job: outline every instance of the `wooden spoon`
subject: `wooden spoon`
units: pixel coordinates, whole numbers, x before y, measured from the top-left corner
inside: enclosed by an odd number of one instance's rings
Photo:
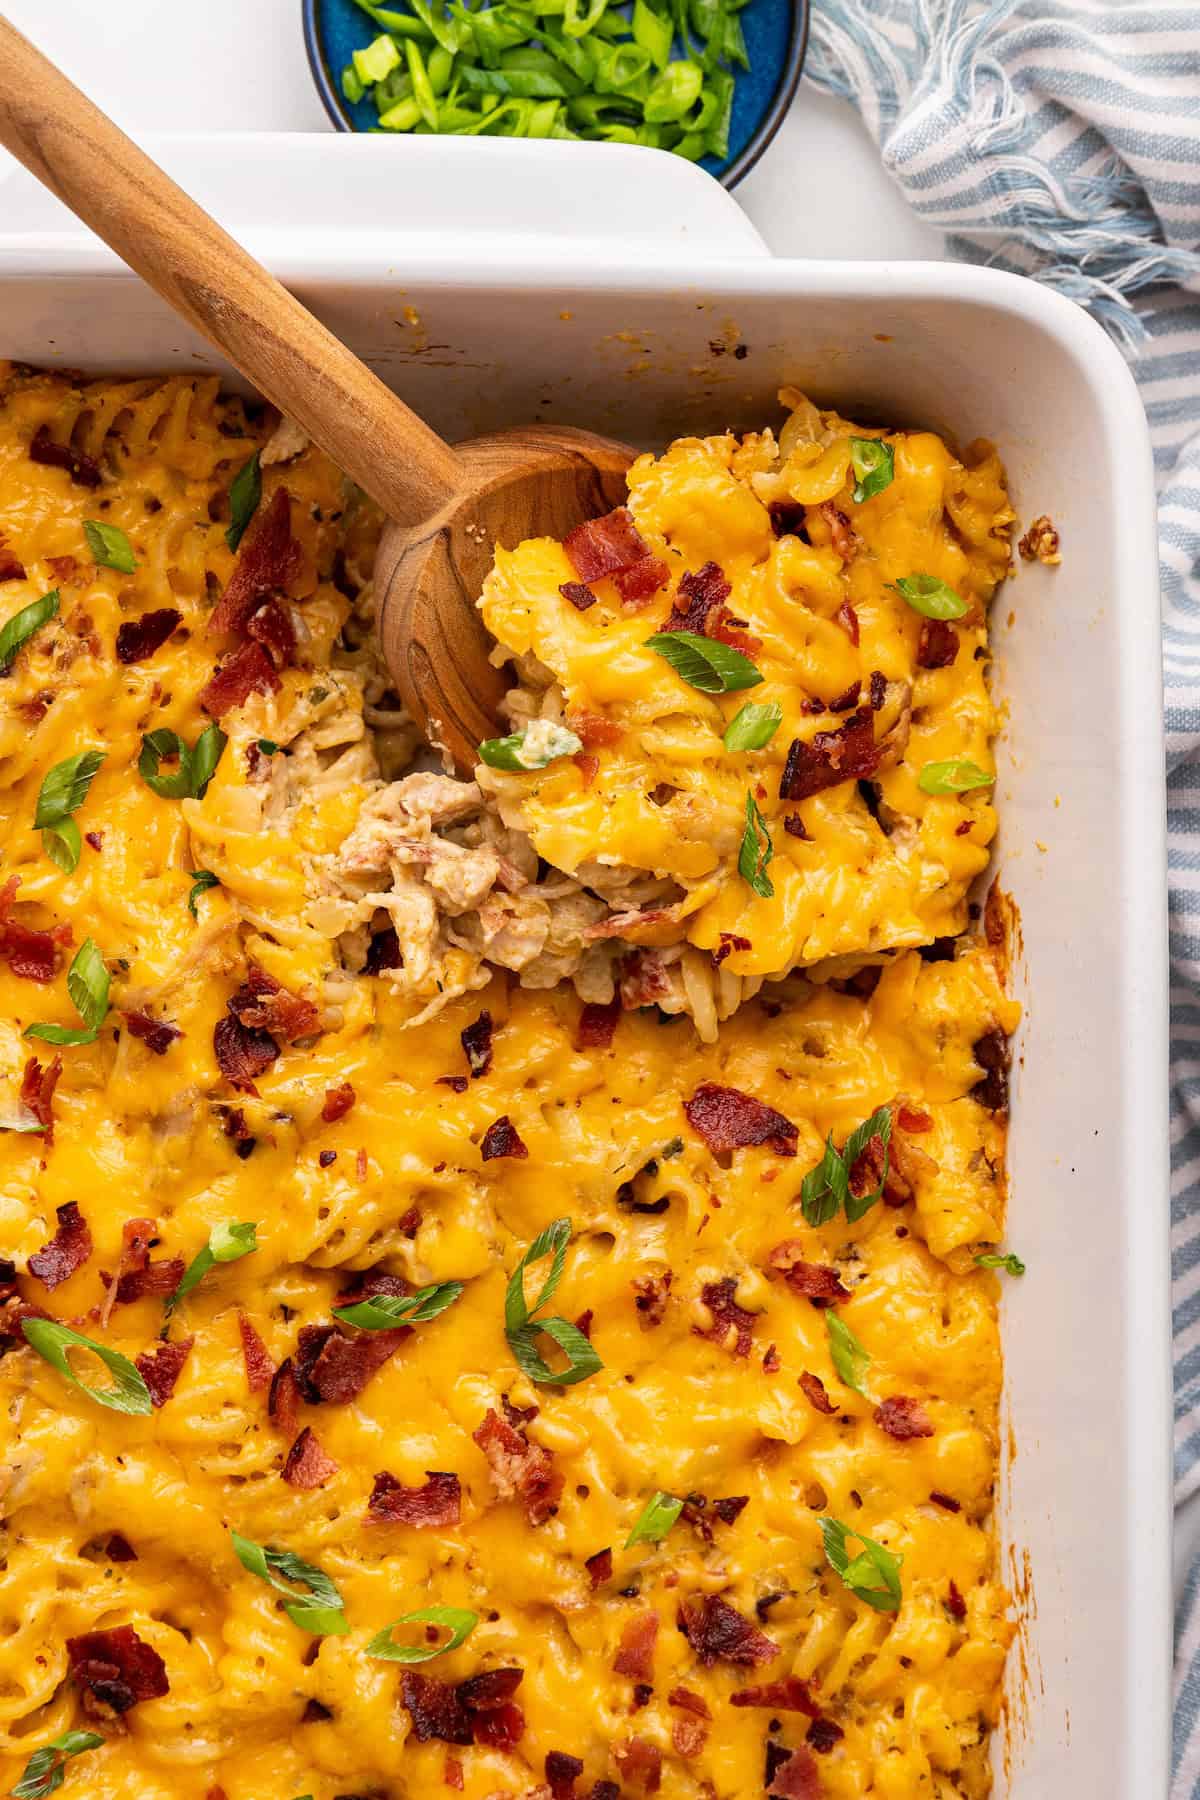
[[[529,536],[564,537],[574,526],[621,503],[632,449],[568,427],[522,427],[450,447],[223,230],[7,21],[0,16],[0,142],[287,416],[295,420],[389,515],[375,565],[383,655],[406,705],[428,736],[465,772],[475,767],[477,743],[497,731],[497,711],[506,683],[489,659],[491,643],[474,606],[497,544],[510,548]]]

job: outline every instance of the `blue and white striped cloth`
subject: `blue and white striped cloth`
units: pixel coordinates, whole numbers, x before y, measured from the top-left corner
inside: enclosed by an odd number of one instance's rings
[[[1033,275],[1089,308],[1122,343],[1139,383],[1150,422],[1158,477],[1167,747],[1171,965],[1172,1215],[1177,1519],[1185,1508],[1195,1543],[1200,1496],[1200,0],[815,0],[807,79],[855,104],[879,146],[886,167],[916,212],[946,233],[951,253]],[[1188,1572],[1177,1606],[1173,1800],[1200,1800],[1200,1557]]]

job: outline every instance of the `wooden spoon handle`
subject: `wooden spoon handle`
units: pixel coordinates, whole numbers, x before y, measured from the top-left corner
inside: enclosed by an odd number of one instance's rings
[[[19,33],[0,16],[0,142],[276,405],[303,429],[396,520],[413,527],[433,517],[462,488],[463,472],[454,452]]]

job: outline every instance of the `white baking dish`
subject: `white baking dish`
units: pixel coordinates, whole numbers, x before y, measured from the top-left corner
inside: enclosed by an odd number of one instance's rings
[[[1001,1509],[1005,1564],[1018,1597],[1022,1633],[1010,1664],[1010,1720],[998,1746],[998,1792],[1009,1800],[1151,1800],[1166,1793],[1170,1616],[1165,893],[1157,570],[1149,445],[1139,401],[1120,355],[1082,313],[1050,293],[1003,274],[950,265],[773,261],[729,197],[705,176],[669,157],[611,146],[258,137],[154,141],[154,152],[441,431],[454,437],[543,416],[655,445],[682,431],[755,424],[775,415],[775,388],[787,380],[866,418],[918,421],[1000,442],[1022,519],[1048,511],[1063,534],[1062,569],[1022,566],[996,608],[996,681],[1009,713],[1001,760],[999,873],[1020,907],[1023,940],[1013,979],[1026,1008],[1016,1071],[1009,1239],[1029,1268],[1006,1292],[1006,1465]],[[0,351],[95,370],[219,366],[205,347],[22,175],[0,187]]]

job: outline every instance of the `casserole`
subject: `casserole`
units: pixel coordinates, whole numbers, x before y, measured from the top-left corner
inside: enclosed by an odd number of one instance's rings
[[[242,182],[246,151],[236,143],[155,147],[159,157],[447,436],[471,434],[538,414],[658,446],[677,432],[749,425],[770,414],[775,388],[792,380],[819,399],[877,419],[918,422],[967,438],[984,429],[998,440],[1022,518],[1048,512],[1062,534],[1065,566],[1022,568],[995,621],[996,693],[1009,710],[1000,747],[998,870],[1022,917],[1013,991],[1027,1009],[1018,1039],[1009,1234],[1030,1272],[1009,1291],[1006,1348],[1007,1417],[1015,1445],[1000,1510],[1025,1651],[1010,1664],[1013,1727],[998,1791],[1026,1800],[1050,1791],[1125,1799],[1161,1792],[1166,1782],[1168,1462],[1164,891],[1153,493],[1144,418],[1120,355],[1083,316],[1053,295],[993,272],[938,266],[773,263],[706,179],[665,159],[606,146],[584,166],[572,157],[569,191],[547,147],[437,145],[443,187],[436,191],[426,146],[409,146],[426,226],[398,264],[377,207],[370,228],[344,216],[349,198],[376,178],[373,145],[256,141],[255,188],[241,217],[221,204],[222,180]],[[6,352],[93,370],[215,366],[208,353],[100,249],[31,206],[12,177],[9,221],[23,229],[0,244]],[[590,242],[570,241],[563,214],[604,218],[610,178],[635,197],[623,249],[595,225]],[[314,198],[306,231],[292,238],[269,221],[305,157]],[[518,183],[543,177],[562,210],[541,215],[563,225],[539,243],[532,205],[521,222]],[[473,220],[513,229],[451,242],[444,229],[453,192],[472,194]],[[345,229],[312,232],[322,180],[337,194]]]

